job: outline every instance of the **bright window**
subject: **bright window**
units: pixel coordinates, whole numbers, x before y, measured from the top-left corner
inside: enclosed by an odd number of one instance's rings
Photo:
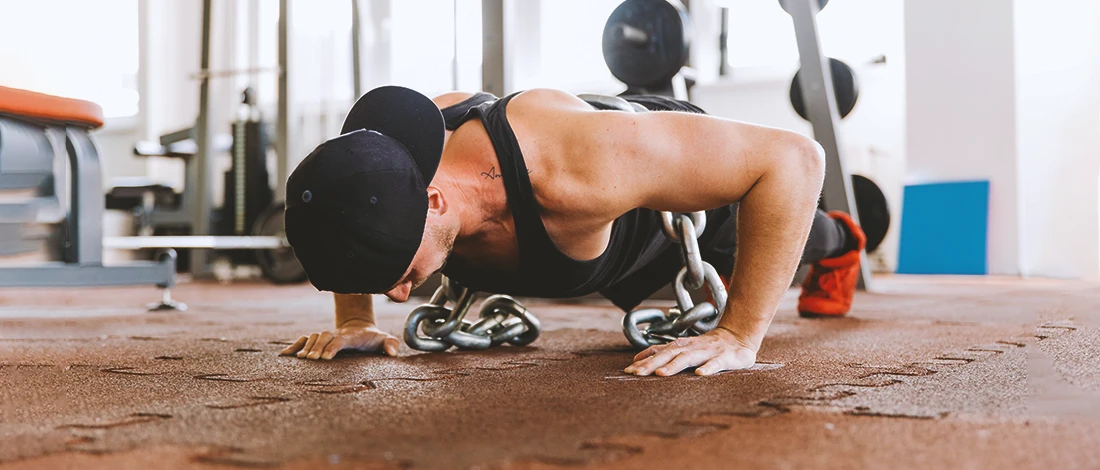
[[[522,88],[546,87],[563,89],[576,92],[612,92],[625,87],[612,76],[604,60],[602,52],[602,33],[607,20],[622,0],[542,0],[541,7],[538,72],[519,74],[529,78],[529,82],[521,84]]]
[[[138,0],[38,0],[5,2],[0,7],[0,81],[1,85],[96,102],[101,105],[107,118],[131,116],[138,114],[137,76],[139,57]]]
[[[833,0],[818,15],[817,20],[822,50],[828,56],[838,58],[853,66],[864,64],[881,55],[900,59],[903,50],[902,19],[903,2],[899,0]],[[798,65],[799,57],[792,19],[775,0],[755,0],[751,1],[725,1],[729,8],[728,56],[730,66],[734,68],[792,68]]]

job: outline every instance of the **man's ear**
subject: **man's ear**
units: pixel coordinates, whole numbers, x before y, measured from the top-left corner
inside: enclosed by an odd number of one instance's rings
[[[427,190],[428,200],[428,209],[429,213],[434,213],[437,215],[442,215],[446,213],[449,208],[446,198],[438,188],[431,186],[429,186]]]

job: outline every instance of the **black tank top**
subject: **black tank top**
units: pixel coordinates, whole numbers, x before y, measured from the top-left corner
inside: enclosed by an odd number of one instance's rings
[[[494,272],[472,267],[456,255],[449,259],[443,273],[463,285],[479,291],[520,296],[555,298],[575,297],[593,293],[614,285],[652,261],[673,245],[664,235],[659,212],[643,208],[631,210],[614,220],[608,245],[603,254],[592,260],[576,260],[558,250],[543,225],[525,162],[515,135],[506,117],[506,107],[515,94],[499,99],[490,94],[480,93],[462,102],[442,110],[448,129],[454,130],[471,119],[480,119],[494,148],[513,218],[519,247],[519,266],[517,272]]]

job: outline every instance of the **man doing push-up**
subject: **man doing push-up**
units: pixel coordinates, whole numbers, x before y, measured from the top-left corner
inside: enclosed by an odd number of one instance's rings
[[[287,184],[286,235],[312,282],[320,290],[335,292],[336,329],[302,337],[282,353],[310,359],[331,359],[341,349],[357,349],[397,355],[399,340],[375,327],[371,294],[383,294],[395,302],[406,302],[411,291],[437,272],[480,292],[561,299],[599,292],[627,312],[672,280],[681,266],[680,248],[663,234],[661,212],[707,211],[707,226],[698,239],[703,258],[728,280],[728,301],[717,328],[704,334],[645,349],[625,371],[636,375],[671,375],[693,366],[700,375],[751,367],[781,299],[799,263],[813,264],[797,307],[806,316],[841,316],[850,310],[865,236],[846,214],[816,209],[825,169],[823,150],[816,142],[797,133],[711,117],[689,103],[653,96],[625,97],[655,112],[603,111],[568,93],[537,88],[498,99],[490,94],[447,93],[432,100],[412,90],[390,86],[373,90],[358,101],[344,122],[343,134],[318,146],[294,171]]]

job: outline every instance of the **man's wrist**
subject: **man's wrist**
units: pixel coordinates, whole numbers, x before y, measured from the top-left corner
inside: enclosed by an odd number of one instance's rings
[[[375,326],[374,322],[369,319],[356,317],[343,320],[338,324],[337,323],[337,328],[352,327],[361,327],[366,328]]]
[[[742,346],[755,352],[759,351],[762,342],[762,338],[757,338],[743,334],[727,326],[719,325],[714,330],[721,336],[725,338],[732,343]]]

